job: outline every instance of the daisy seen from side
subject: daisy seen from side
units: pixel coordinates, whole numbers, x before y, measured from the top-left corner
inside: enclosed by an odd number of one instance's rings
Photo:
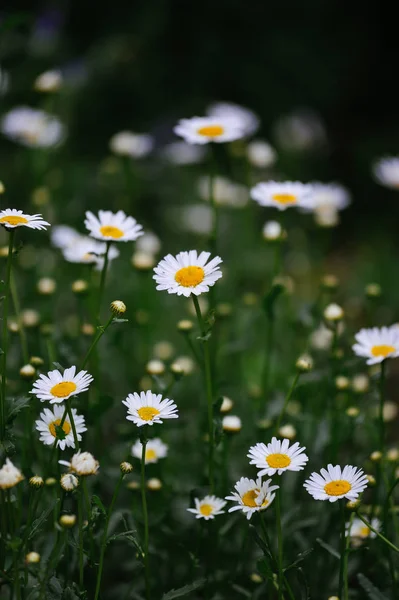
[[[357,517],[354,517],[352,523],[347,523],[347,534],[352,538],[359,538],[363,540],[370,538],[376,538],[377,536],[375,532],[370,529],[362,520]],[[377,531],[381,531],[381,521],[377,518],[373,518],[370,523],[373,528]]]
[[[285,210],[292,207],[301,208],[305,208],[311,206],[312,185],[299,182],[292,182],[288,181],[282,182],[270,181],[258,183],[250,191],[250,197],[254,200],[261,206],[266,207],[274,207],[281,211]]]
[[[199,255],[196,250],[179,252],[175,257],[169,254],[163,259],[159,263],[154,269],[154,274],[153,278],[157,284],[156,290],[167,290],[169,294],[183,295],[188,297],[192,294],[197,296],[204,292],[208,292],[210,287],[214,285],[216,281],[222,277],[222,273],[219,267],[222,260],[218,255],[208,262],[210,256],[210,252],[201,252]]]
[[[51,224],[43,219],[41,214],[30,215],[23,213],[23,211],[15,209],[6,209],[0,211],[0,225],[2,225],[8,229],[13,229],[19,227],[27,227],[31,229],[46,230],[47,226]]]
[[[224,514],[225,510],[221,510],[226,506],[226,501],[213,495],[208,495],[201,499],[198,498],[194,498],[195,508],[188,508],[187,511],[195,515],[197,519],[201,519],[210,520],[214,519],[216,515]]]
[[[272,476],[277,473],[279,475],[286,471],[298,471],[302,470],[308,461],[308,457],[304,452],[305,448],[300,446],[298,442],[294,443],[290,448],[290,441],[287,439],[279,440],[274,436],[269,444],[259,443],[251,447],[247,456],[251,459],[249,463],[254,465],[259,469],[258,476],[261,477],[264,475]]]
[[[20,470],[16,467],[9,458],[6,458],[5,462],[0,470],[0,490],[10,489],[16,485],[24,479],[24,477]]]
[[[109,211],[99,210],[97,218],[90,210],[86,212],[85,226],[89,231],[90,236],[102,241],[115,242],[122,242],[133,241],[143,234],[142,226],[138,224],[136,220],[132,217],[127,215],[121,210],[116,213]]]
[[[128,415],[126,418],[134,423],[139,427],[146,425],[152,425],[155,423],[163,423],[163,419],[169,419],[178,418],[177,407],[173,401],[167,398],[163,399],[161,394],[155,394],[149,391],[130,394],[122,402],[127,408]]]
[[[242,121],[234,117],[222,117],[210,116],[208,117],[195,117],[187,119],[181,119],[174,128],[174,133],[184,139],[187,143],[194,144],[206,144],[212,142],[221,143],[233,141],[244,137],[245,133],[243,127]]]
[[[146,446],[145,457],[145,464],[156,463],[162,458],[166,457],[168,452],[168,448],[167,444],[164,444],[160,438],[153,438],[147,442]],[[140,460],[141,460],[142,456],[142,451],[143,447],[141,441],[137,440],[131,449],[132,455]]]
[[[76,366],[65,369],[63,374],[58,370],[49,371],[46,375],[41,374],[39,378],[34,382],[33,387],[30,393],[36,395],[42,401],[49,401],[51,404],[60,403],[69,398],[76,395],[87,391],[94,378],[84,370],[77,373]]]
[[[268,508],[273,501],[275,496],[275,491],[280,487],[276,485],[271,485],[271,479],[267,480],[262,483],[262,478],[258,476],[257,481],[243,477],[235,484],[235,489],[230,496],[226,496],[225,500],[230,500],[238,504],[230,508],[228,512],[233,512],[241,509],[249,521],[255,512]]]
[[[40,434],[39,438],[41,442],[46,445],[55,445],[64,451],[66,447],[75,447],[72,427],[68,415],[67,415],[61,427],[61,423],[64,413],[64,407],[59,405],[55,404],[52,410],[45,408],[40,415],[40,419],[35,422],[36,428]],[[83,416],[77,414],[76,409],[71,409],[77,435],[78,441],[82,440],[81,433],[87,431],[85,424],[85,420]]]
[[[72,456],[71,461],[66,461],[60,460],[59,463],[69,468],[69,472],[74,473],[80,476],[85,476],[92,475],[96,474],[99,468],[99,463],[90,452],[81,452],[80,450]]]
[[[260,124],[260,119],[252,110],[230,102],[216,102],[209,106],[207,113],[209,117],[215,118],[219,118],[233,121],[240,125],[244,133],[245,137],[253,135],[259,128]]]
[[[355,501],[358,497],[366,488],[368,484],[367,478],[362,470],[356,467],[347,464],[343,469],[338,465],[334,466],[330,463],[326,469],[322,468],[320,474],[316,472],[312,473],[309,479],[305,481],[304,487],[313,498],[317,500],[327,500],[331,502],[335,502],[340,499],[345,498],[351,501]]]
[[[395,326],[387,327],[386,326],[379,328],[377,327],[361,329],[355,336],[356,343],[352,347],[355,354],[362,357],[367,358],[367,364],[371,365],[379,363],[388,358],[396,358],[399,354],[399,327]]]

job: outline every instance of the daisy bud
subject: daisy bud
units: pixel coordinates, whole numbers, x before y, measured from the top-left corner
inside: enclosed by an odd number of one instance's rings
[[[32,551],[27,554],[26,553],[25,560],[26,564],[35,564],[39,563],[41,558],[39,553],[35,552],[36,551]]]
[[[148,374],[153,375],[162,375],[165,371],[165,367],[164,363],[160,360],[156,359],[153,359],[148,362],[146,366],[146,370]]]
[[[44,364],[44,360],[40,357],[36,356],[32,356],[30,359],[30,362],[33,366],[38,367],[43,365]]]
[[[370,486],[375,486],[376,484],[376,480],[374,476],[370,474],[366,474],[366,477]]]
[[[185,375],[189,375],[193,372],[195,368],[195,364],[192,358],[188,356],[180,356],[175,359],[174,364],[175,365],[179,365]]]
[[[5,191],[5,187],[2,181],[0,181],[0,194],[3,194]]]
[[[171,358],[174,352],[174,347],[170,342],[166,341],[160,341],[154,345],[154,349],[153,349],[155,357],[161,360],[167,360]]]
[[[142,251],[137,251],[132,255],[131,262],[132,266],[138,270],[144,271],[148,271],[154,268],[157,261],[153,255]]]
[[[80,279],[79,280],[75,280],[72,284],[71,288],[73,293],[77,295],[81,295],[85,294],[88,290],[89,286],[87,281]]]
[[[223,400],[220,408],[220,412],[222,413],[226,413],[230,411],[232,409],[233,405],[233,401],[229,398],[225,396],[223,396]]]
[[[79,483],[79,481],[77,477],[71,473],[66,473],[61,476],[60,483],[62,488],[66,491],[72,491],[78,487]]]
[[[383,410],[383,418],[384,422],[389,422],[394,421],[396,417],[398,412],[398,409],[396,404],[390,401],[386,401],[384,405]]]
[[[330,303],[325,309],[323,313],[324,317],[327,321],[331,321],[334,322],[339,321],[343,318],[344,314],[343,310],[339,305],[335,303]]]
[[[222,422],[222,426],[223,430],[227,433],[237,433],[241,430],[242,426],[241,420],[238,416],[232,415],[228,415],[223,417]]]
[[[36,374],[36,370],[31,364],[27,364],[21,367],[19,372],[21,377],[28,380],[32,379],[35,375]]]
[[[30,309],[26,309],[21,312],[22,321],[23,325],[27,328],[32,328],[37,327],[40,321],[40,315],[36,310]]]
[[[285,292],[289,294],[293,294],[295,288],[295,284],[293,278],[288,275],[277,275],[273,280],[272,284],[274,285],[272,286],[278,286],[276,285],[282,286]]]
[[[329,600],[340,600],[340,598],[336,596],[332,596],[327,599]]]
[[[254,140],[249,143],[247,147],[247,155],[249,163],[254,167],[263,168],[269,167],[273,165],[277,159],[277,155],[275,150],[266,141],[260,140]]]
[[[95,332],[95,329],[93,325],[89,323],[83,323],[81,329],[82,334],[86,336],[93,336]]]
[[[48,188],[44,186],[42,186],[33,190],[31,198],[32,200],[33,205],[38,206],[43,206],[49,203],[50,201],[50,192]]]
[[[127,489],[129,489],[135,491],[139,489],[140,489],[140,485],[138,481],[133,480],[133,481],[128,482],[127,487],[126,485]]]
[[[14,319],[8,319],[7,324],[8,330],[12,333],[16,333],[19,331],[19,327],[18,322]]]
[[[150,478],[147,482],[147,488],[152,491],[159,491],[162,487],[162,483],[160,479],[156,478]]]
[[[294,400],[291,400],[288,405],[286,409],[286,413],[292,416],[297,416],[301,413],[302,407],[300,403]]]
[[[61,516],[59,520],[59,524],[64,528],[71,528],[75,525],[76,521],[76,515],[72,514],[65,514]]]
[[[313,360],[311,356],[307,355],[302,355],[297,359],[296,364],[296,368],[301,372],[306,372],[310,371],[313,367]]]
[[[348,407],[346,411],[346,415],[350,417],[355,418],[359,415],[360,412],[358,408],[356,407]]]
[[[126,306],[124,302],[119,300],[114,300],[110,305],[110,309],[113,314],[117,316],[123,315],[126,311]]]
[[[57,482],[57,480],[53,477],[47,477],[45,481],[45,485],[50,487],[56,484]]]
[[[353,510],[353,511],[357,510],[361,503],[360,499],[358,499],[354,501],[348,501],[346,504],[346,508],[349,510]]]
[[[399,466],[395,471],[395,478],[398,479],[399,477]]]
[[[335,378],[335,386],[337,390],[343,391],[348,389],[350,384],[350,381],[348,377],[341,375],[340,375]]]
[[[56,288],[56,281],[52,278],[46,277],[42,277],[37,283],[37,291],[42,295],[51,295],[55,292]]]
[[[263,582],[263,578],[258,574],[256,573],[252,573],[250,576],[250,580],[254,583],[261,583]]]
[[[228,303],[219,303],[216,307],[216,313],[217,317],[226,318],[232,315],[233,309],[232,305]]]
[[[280,223],[276,221],[269,221],[265,223],[262,232],[262,236],[266,241],[271,242],[281,241],[286,238],[286,233],[283,229]]]
[[[369,377],[365,374],[356,374],[352,379],[352,388],[355,393],[359,393],[359,394],[368,392],[369,386]]]
[[[132,472],[133,470],[133,465],[130,463],[126,461],[125,461],[120,464],[120,469],[122,474],[128,474]]]
[[[61,87],[62,83],[62,73],[58,70],[54,69],[54,70],[45,71],[37,77],[34,83],[34,88],[36,91],[45,93],[58,91]]]
[[[0,257],[4,257],[3,258],[8,256],[8,246],[3,246],[1,247],[0,248]]]
[[[328,275],[323,276],[321,280],[321,285],[324,289],[332,291],[336,289],[337,288],[339,284],[339,280],[338,279],[335,275],[331,274],[326,274]]]
[[[369,298],[376,298],[380,297],[382,292],[381,287],[379,284],[375,283],[371,283],[365,286],[365,295]]]
[[[44,481],[42,477],[37,475],[33,476],[29,479],[29,485],[34,488],[38,489],[42,487],[44,485]]]
[[[176,378],[178,378],[184,375],[184,371],[182,366],[177,362],[173,362],[170,367],[170,369],[173,374]]]
[[[182,319],[184,320],[180,320],[177,324],[177,329],[182,332],[187,332],[192,330],[193,328],[193,323],[192,321],[187,319]]]
[[[389,461],[394,462],[398,461],[399,459],[399,450],[396,448],[392,448],[388,450],[386,456]]]
[[[370,458],[373,462],[379,462],[382,458],[382,452],[378,451],[375,451],[371,453]]]
[[[296,429],[290,424],[286,424],[280,428],[278,432],[280,437],[286,438],[290,440],[295,439],[296,435]]]

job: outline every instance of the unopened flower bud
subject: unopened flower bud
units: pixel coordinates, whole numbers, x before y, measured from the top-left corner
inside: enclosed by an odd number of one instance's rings
[[[41,357],[37,356],[34,356],[30,357],[30,362],[33,366],[38,367],[43,365],[44,364],[44,360]]]
[[[27,364],[21,367],[19,372],[21,377],[28,380],[32,379],[35,375],[36,374],[36,370],[31,364]]]
[[[237,433],[241,430],[242,426],[241,420],[238,416],[232,415],[227,415],[223,417],[222,421],[222,425],[223,431],[227,432],[228,433]]]
[[[355,393],[365,393],[368,391],[369,387],[369,377],[365,374],[360,373],[360,374],[355,375],[352,379],[352,388]]]
[[[3,194],[5,191],[5,187],[2,181],[0,181],[0,194]]]
[[[51,487],[57,483],[57,480],[53,477],[47,477],[45,481],[45,485]]]
[[[336,289],[337,288],[339,284],[339,280],[338,279],[335,275],[331,274],[327,274],[322,277],[321,281],[321,285],[324,289],[329,290],[331,291]]]
[[[223,396],[223,400],[220,408],[220,412],[222,413],[226,413],[230,411],[232,409],[233,405],[233,401],[229,398],[225,396]]]
[[[328,321],[332,321],[333,322],[338,321],[342,319],[344,315],[344,311],[343,310],[339,305],[335,303],[330,303],[325,309],[323,314],[325,319]]]
[[[371,283],[365,286],[365,293],[367,297],[372,298],[377,298],[381,296],[381,287],[379,284],[375,283]]]
[[[354,418],[356,418],[359,414],[360,412],[358,408],[353,406],[347,408],[346,411],[347,416]]]
[[[88,336],[93,336],[95,332],[95,329],[93,325],[89,323],[83,323],[81,329],[83,335]]]
[[[46,277],[42,277],[37,283],[37,289],[40,295],[51,295],[55,292],[56,288],[56,281],[52,278]]]
[[[368,484],[372,487],[376,485],[376,480],[374,476],[370,474],[366,474],[366,477],[368,481]]]
[[[352,501],[348,501],[346,504],[346,508],[349,510],[353,510],[353,511],[357,510],[361,503],[360,499],[359,499]]]
[[[256,573],[252,573],[250,576],[251,581],[254,583],[261,583],[263,582],[263,578],[258,574]]]
[[[306,372],[310,371],[313,367],[313,360],[311,356],[309,355],[302,355],[297,359],[296,364],[296,368],[301,372]]]
[[[153,359],[148,362],[146,366],[146,370],[148,374],[153,375],[162,375],[165,371],[165,365],[162,361],[157,359]]]
[[[263,228],[262,233],[264,239],[269,242],[273,242],[280,241],[286,237],[286,233],[283,229],[280,223],[276,221],[269,221],[265,223]]]
[[[155,344],[153,349],[154,355],[157,359],[164,360],[169,360],[172,356],[174,353],[174,346],[168,341],[160,341]]]
[[[121,315],[125,313],[126,311],[126,306],[124,302],[119,300],[116,300],[111,303],[110,308],[111,312],[115,315]]]
[[[216,307],[216,315],[221,318],[225,318],[229,317],[232,313],[233,312],[233,308],[231,304],[229,303],[219,303]]]
[[[187,319],[182,319],[184,320],[180,320],[177,324],[177,329],[182,332],[187,332],[192,330],[193,328],[193,323],[192,321]]]
[[[286,424],[280,428],[278,432],[281,437],[286,438],[290,440],[294,439],[296,436],[296,430],[293,425],[289,424]]]
[[[141,251],[137,251],[132,255],[131,262],[132,266],[138,270],[145,271],[151,270],[155,266],[156,262],[155,257],[151,254]]]
[[[270,428],[272,424],[272,422],[271,420],[266,418],[262,418],[257,421],[257,427],[262,430],[266,430]]]
[[[7,320],[7,324],[8,330],[12,333],[17,333],[19,330],[19,326],[18,322],[14,319],[10,318]]]
[[[147,488],[151,491],[159,491],[162,487],[162,483],[160,479],[156,478],[150,478],[147,482]]]
[[[59,522],[60,525],[65,528],[71,528],[75,525],[77,518],[76,520],[76,515],[72,514],[65,514],[60,517]]]
[[[350,384],[350,381],[348,377],[342,375],[338,375],[335,379],[335,386],[337,390],[343,391],[348,389]]]
[[[139,489],[140,489],[140,484],[138,481],[132,480],[127,483],[127,489],[135,491]]]
[[[34,83],[34,90],[44,93],[54,92],[58,91],[61,87],[62,83],[62,73],[58,70],[54,69],[54,70],[45,71],[37,77]]]
[[[120,464],[120,469],[122,474],[128,474],[132,472],[133,470],[133,465],[130,463],[126,461],[125,461]]]
[[[31,487],[39,489],[39,488],[43,487],[44,483],[44,481],[42,477],[37,475],[33,476],[29,479],[29,484]]]
[[[66,491],[72,491],[78,487],[79,483],[79,481],[77,477],[71,473],[66,473],[61,476],[60,483],[62,488]]]
[[[73,292],[74,293],[78,295],[82,295],[86,293],[88,290],[89,286],[87,281],[86,280],[78,279],[73,282],[71,287]]]
[[[32,328],[37,327],[40,322],[40,315],[37,310],[30,309],[26,309],[21,312],[21,316],[23,325],[27,328]]]
[[[395,462],[399,460],[399,450],[396,448],[392,448],[388,450],[386,455],[387,459],[391,462]]]
[[[39,563],[41,558],[39,553],[35,552],[36,551],[32,551],[28,553],[27,553],[25,557],[25,560],[26,564],[35,564]]]
[[[247,306],[256,306],[259,302],[259,297],[256,293],[252,292],[248,292],[243,295],[242,300],[244,305]]]
[[[370,459],[374,462],[379,462],[382,458],[382,452],[378,451],[375,451],[370,454]]]

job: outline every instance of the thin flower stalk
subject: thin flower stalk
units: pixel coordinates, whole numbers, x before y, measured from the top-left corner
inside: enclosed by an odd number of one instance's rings
[[[9,238],[7,262],[6,271],[6,275],[4,283],[5,287],[3,303],[2,326],[2,345],[1,368],[2,382],[1,380],[0,417],[0,441],[3,441],[5,436],[6,412],[5,408],[6,402],[6,388],[7,366],[8,336],[8,312],[10,291],[10,287],[12,264],[15,230],[11,229],[9,232]]]
[[[302,373],[298,370],[294,378],[290,388],[287,394],[282,408],[276,423],[275,429],[277,435],[279,430],[279,429],[288,405],[293,393],[298,381],[301,374]]]
[[[144,525],[144,557],[145,583],[146,600],[150,600],[151,593],[150,590],[149,553],[149,532],[148,513],[146,496],[145,463],[147,441],[146,432],[143,432],[141,441],[142,445],[141,468],[141,486],[142,506]]]
[[[356,514],[363,523],[374,533],[383,541],[394,551],[398,553],[399,553],[399,548],[391,542],[376,529],[372,526],[370,522],[365,519],[360,513],[361,512],[357,511]]]
[[[27,364],[29,361],[29,355],[27,338],[25,328],[23,322],[21,318],[21,312],[19,299],[17,286],[16,284],[15,277],[11,274],[10,283],[10,289],[17,321],[18,325],[18,331],[20,339],[22,353],[24,364]]]
[[[88,350],[83,360],[82,365],[82,369],[84,369],[87,364],[90,357],[93,351],[97,345],[100,339],[114,319],[114,315],[111,315],[106,324],[103,326],[100,325],[98,328],[97,334],[91,345]]]
[[[107,240],[106,244],[106,248],[103,267],[101,273],[100,283],[98,295],[97,319],[98,323],[100,319],[101,306],[105,285],[106,276],[108,267],[109,259],[109,251],[113,242]]]

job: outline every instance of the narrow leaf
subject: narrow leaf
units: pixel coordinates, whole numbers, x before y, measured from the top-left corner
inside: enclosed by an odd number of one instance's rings
[[[376,588],[368,578],[362,573],[358,573],[357,577],[360,585],[365,591],[370,600],[388,600],[387,596],[386,596]]]
[[[204,578],[202,578],[197,580],[192,583],[177,589],[171,590],[162,596],[162,600],[174,600],[175,598],[179,598],[185,596],[198,589],[203,588],[207,580]]]
[[[51,506],[44,511],[43,512],[33,523],[28,537],[28,542],[32,539],[45,523],[46,522],[48,517],[53,511],[55,507],[60,501],[59,497]]]
[[[325,542],[321,539],[320,538],[316,538],[317,543],[323,548],[330,554],[336,558],[336,559],[340,560],[340,555],[332,546]]]

